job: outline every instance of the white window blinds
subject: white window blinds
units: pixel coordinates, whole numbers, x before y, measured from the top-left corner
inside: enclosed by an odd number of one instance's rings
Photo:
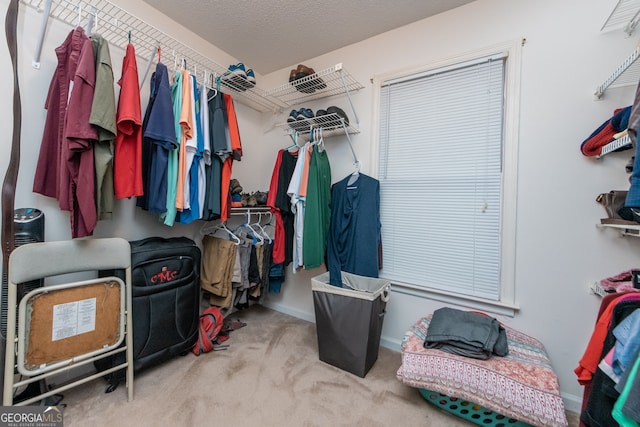
[[[502,182],[505,56],[499,55],[397,79],[384,81],[380,90],[379,168],[378,175],[381,185],[381,209],[383,256],[382,276],[395,282],[493,300],[500,300]]]

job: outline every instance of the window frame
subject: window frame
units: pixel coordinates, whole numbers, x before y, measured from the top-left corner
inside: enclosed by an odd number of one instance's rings
[[[497,301],[451,293],[444,291],[391,280],[393,292],[450,303],[511,316],[520,309],[515,299],[516,289],[515,279],[516,265],[516,220],[518,152],[521,58],[522,40],[514,40],[439,60],[427,62],[423,65],[399,70],[374,76],[372,80],[373,86],[372,137],[371,164],[372,176],[378,178],[380,141],[380,112],[381,92],[383,84],[389,80],[398,79],[442,69],[482,58],[502,54],[506,57],[504,91],[505,95],[504,106],[503,153],[503,180],[501,234],[500,289],[499,297]]]

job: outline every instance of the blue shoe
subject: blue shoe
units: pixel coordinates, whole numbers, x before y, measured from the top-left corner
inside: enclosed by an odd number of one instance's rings
[[[298,112],[297,119],[300,120],[311,119],[315,116],[312,110],[307,108],[301,108]]]
[[[287,122],[295,122],[297,119],[298,115],[298,111],[292,109],[287,119]]]
[[[247,87],[247,78],[244,63],[239,63],[234,65],[230,65],[227,72],[224,73],[223,78],[226,86],[234,90],[241,92],[246,91]]]
[[[250,88],[254,87],[256,83],[255,75],[253,70],[251,69],[247,69],[246,72],[247,86]]]
[[[241,76],[246,77],[247,73],[246,73],[244,64],[243,63],[239,63],[234,65],[230,65],[228,69],[228,74],[240,75]]]

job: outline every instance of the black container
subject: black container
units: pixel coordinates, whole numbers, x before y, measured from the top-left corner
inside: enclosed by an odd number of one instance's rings
[[[329,285],[329,272],[312,278],[312,287],[320,360],[363,378],[377,360],[386,304],[389,298],[390,283],[387,279],[370,278],[342,272],[343,288]]]

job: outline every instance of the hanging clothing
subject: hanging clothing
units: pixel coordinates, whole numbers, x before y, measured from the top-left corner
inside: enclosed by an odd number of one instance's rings
[[[201,285],[202,289],[210,293],[210,304],[222,307],[230,307],[232,300],[232,280],[236,255],[236,246],[234,242],[212,236],[206,235],[203,238],[203,255]]]
[[[205,209],[206,187],[207,183],[206,174],[206,166],[211,164],[211,151],[210,144],[209,121],[209,112],[207,96],[207,90],[203,83],[199,88],[199,105],[198,105],[200,113],[202,144],[202,155],[201,155],[198,167],[198,204],[200,209],[199,214],[199,218],[203,218]]]
[[[206,166],[206,179],[207,185],[205,199],[205,209],[203,213],[203,219],[208,221],[218,219],[221,217],[221,188],[222,166],[220,158],[216,155],[211,157],[211,165]]]
[[[278,174],[277,189],[275,193],[275,199],[273,202],[282,217],[282,223],[284,234],[284,264],[288,265],[292,262],[293,258],[294,222],[295,217],[291,209],[290,199],[287,194],[287,190],[293,174],[297,160],[297,156],[284,149],[281,154],[280,167]]]
[[[143,179],[145,192],[143,196],[138,197],[137,206],[154,213],[161,214],[166,212],[167,206],[169,159],[169,153],[178,148],[176,136],[175,119],[167,68],[163,63],[158,63],[150,81],[150,96],[143,124]]]
[[[275,219],[275,231],[273,240],[272,257],[274,264],[280,264],[285,262],[285,252],[284,247],[285,243],[283,220],[280,212],[276,205],[276,195],[278,190],[279,174],[283,150],[279,150],[276,157],[276,160],[272,174],[266,205],[270,207],[270,210]]]
[[[590,398],[594,383],[593,379],[601,360],[601,355],[609,353],[609,350],[605,351],[605,341],[616,304],[627,300],[631,301],[633,300],[640,301],[640,294],[633,292],[623,292],[605,295],[602,299],[593,332],[578,366],[574,371],[578,377],[578,381],[584,388],[582,402],[581,412],[585,412]],[[600,393],[596,389],[594,393]],[[587,425],[581,422],[581,426]]]
[[[67,112],[69,95],[80,55],[81,50],[87,37],[82,27],[77,27],[68,34],[64,42],[55,49],[58,63],[51,81],[45,105],[47,112],[37,165],[34,180],[33,191],[40,194],[58,199],[61,210],[69,210],[68,197],[60,197],[62,188],[67,192],[69,181],[69,174],[66,164],[66,158],[62,158],[62,147],[65,131],[65,119]]]
[[[637,354],[628,376],[624,382],[623,387],[619,390],[620,396],[617,400],[612,411],[612,415],[615,420],[622,425],[631,426],[640,424],[640,399],[636,398],[640,395],[640,378],[637,373],[640,367],[640,354]],[[615,389],[618,390],[618,385]]]
[[[177,213],[176,202],[179,155],[179,146],[182,136],[182,127],[178,119],[182,110],[182,73],[178,70],[175,74],[173,82],[171,86],[171,96],[174,118],[174,124],[176,139],[176,147],[168,151],[167,170],[167,192],[166,211],[161,217],[166,225],[173,226]]]
[[[116,198],[124,198],[141,196],[144,192],[142,181],[142,116],[140,100],[137,64],[134,46],[130,42],[127,46],[122,68],[122,76],[118,83],[121,87],[118,103],[117,120],[117,132],[114,150],[114,189]]]
[[[290,198],[291,210],[294,216],[294,235],[292,251],[292,270],[295,274],[296,269],[303,266],[303,238],[305,207],[305,200],[301,198],[299,193],[305,161],[308,154],[307,147],[311,147],[312,143],[307,143],[299,152],[289,185],[287,189],[287,194]]]
[[[95,90],[89,122],[97,128],[98,138],[94,145],[94,150],[96,207],[98,220],[107,220],[112,218],[114,198],[113,177],[113,144],[117,133],[116,110],[114,87],[114,77],[108,42],[100,35],[95,33],[90,36],[93,46],[96,74]]]
[[[224,95],[221,91],[209,91],[209,101],[208,103],[210,119],[210,131],[212,152],[219,156],[223,162],[231,153],[231,152],[227,143],[227,138],[225,130],[226,116],[226,108],[224,100]],[[215,92],[213,96],[211,92]]]
[[[95,193],[94,145],[98,138],[97,129],[89,123],[95,88],[95,64],[92,41],[85,37],[73,82],[73,87],[70,93],[66,117],[65,136],[63,143],[63,157],[67,159],[67,166],[70,180],[67,195],[70,208],[70,217],[72,237],[84,237],[92,235],[97,222]]]
[[[239,161],[241,160],[243,154],[241,141],[237,119],[233,100],[232,96],[228,94],[224,94],[225,109],[226,111],[231,145],[232,155],[234,160]]]
[[[204,156],[209,158],[209,163],[205,165],[206,192],[202,218],[206,220],[220,219],[221,209],[221,187],[222,161],[218,153],[218,145],[220,137],[224,138],[224,123],[219,121],[223,119],[222,111],[216,112],[221,106],[222,98],[218,97],[220,92],[214,89],[207,92],[206,105],[204,106],[208,111],[209,154]]]
[[[601,370],[598,369],[593,376],[590,395],[580,415],[581,422],[588,426],[595,427],[607,427],[616,425],[612,412],[619,394],[615,387],[614,381]],[[640,307],[640,300],[635,299],[633,300],[617,300],[613,308],[610,324],[603,342],[603,350],[602,355],[608,353],[613,347],[615,343],[615,338],[613,331],[624,319]]]
[[[182,108],[180,116],[180,123],[182,127],[182,137],[181,137],[178,160],[178,175],[176,195],[176,207],[178,211],[182,211],[185,207],[185,179],[187,179],[188,168],[187,163],[187,149],[188,141],[193,138],[193,127],[192,106],[191,79],[188,73],[182,69]]]
[[[273,243],[265,243],[257,248],[258,252],[258,261],[260,280],[260,285],[252,291],[251,296],[259,302],[262,303],[270,286],[269,273],[272,263],[272,253]]]
[[[188,200],[189,205],[184,208],[179,217],[180,222],[184,224],[188,224],[200,218],[199,193],[199,176],[200,160],[202,159],[204,148],[203,134],[201,126],[201,121],[199,107],[198,85],[195,76],[191,75],[192,83],[192,116],[194,120],[193,138],[187,143],[187,162],[189,168],[185,186],[185,196],[187,191],[190,197],[184,197]]]
[[[317,145],[312,145],[313,152],[310,159],[308,178],[308,187],[306,191],[306,201],[303,236],[303,264],[305,269],[311,269],[319,267],[325,262],[328,235],[331,218],[331,171],[328,156],[325,150],[320,151]],[[366,213],[370,215],[371,211]]]
[[[599,316],[586,349],[578,365],[574,370],[580,384],[585,385],[591,381],[599,363],[603,352],[604,341],[609,329],[614,308],[620,302],[630,300],[640,300],[640,294],[632,292],[630,293],[617,294],[607,299],[608,305],[604,308]]]
[[[225,134],[228,132],[229,137],[227,139],[231,149],[231,156],[225,159],[222,166],[221,189],[221,215],[220,219],[223,221],[227,220],[231,211],[231,195],[229,191],[230,182],[232,174],[232,166],[233,160],[240,161],[242,156],[242,146],[232,97],[227,94],[223,94],[226,116],[226,121]]]
[[[629,137],[636,151],[633,163],[633,168],[630,180],[630,184],[625,203],[625,207],[640,207],[640,147],[638,147],[637,139],[638,129],[640,126],[640,83],[636,89],[635,97],[631,109],[627,129]]]
[[[349,186],[348,182],[351,176],[347,177],[333,185],[331,192],[331,219],[328,237],[327,258],[327,266],[330,273],[330,285],[342,287],[341,271],[347,272],[367,277],[378,278],[378,249],[381,237],[379,181],[360,172],[358,180]]]
[[[195,79],[194,75],[188,75],[189,82],[190,112],[190,118],[191,134],[186,141],[186,158],[184,174],[184,191],[183,210],[191,210],[191,180],[190,176],[195,154],[197,150],[197,143],[198,133],[196,109],[195,90],[196,90]]]

